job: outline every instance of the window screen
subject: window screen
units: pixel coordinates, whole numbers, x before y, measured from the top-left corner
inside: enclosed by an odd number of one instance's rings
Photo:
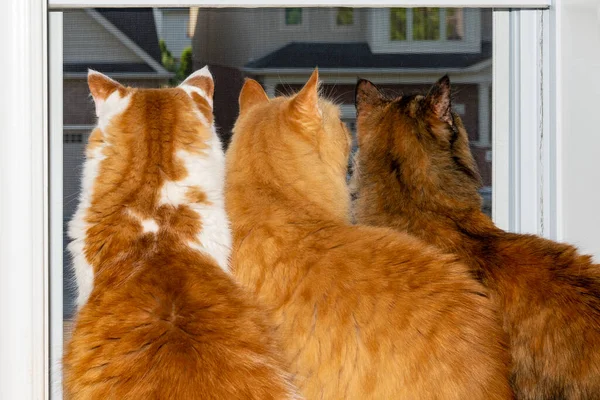
[[[405,9],[299,8],[210,9],[186,8],[137,9],[83,9],[64,12],[64,231],[78,204],[84,149],[95,120],[94,107],[88,92],[86,74],[88,68],[95,69],[129,85],[141,87],[158,87],[177,84],[191,72],[208,64],[216,81],[215,118],[223,143],[227,144],[238,112],[237,99],[245,77],[251,77],[260,81],[271,96],[290,93],[300,88],[315,66],[319,66],[324,92],[341,105],[342,117],[354,133],[355,128],[354,87],[357,76],[373,81],[386,90],[407,93],[427,90],[442,75],[449,73],[453,83],[453,106],[462,118],[470,137],[472,149],[483,179],[484,210],[491,213],[491,94],[492,72],[492,13],[490,9],[428,8]],[[70,255],[64,250],[64,297],[65,338],[69,337],[69,321],[73,315],[75,297]],[[65,233],[64,246],[69,243]]]

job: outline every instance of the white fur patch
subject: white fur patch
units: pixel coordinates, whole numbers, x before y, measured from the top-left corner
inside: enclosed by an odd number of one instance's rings
[[[153,219],[145,219],[141,221],[143,234],[144,233],[154,233],[158,232],[159,228],[159,227],[155,220]]]
[[[75,275],[78,294],[76,303],[79,308],[86,302],[93,287],[93,268],[88,262],[84,253],[86,234],[89,224],[86,222],[85,217],[91,204],[92,187],[98,173],[100,163],[105,158],[103,152],[105,146],[103,145],[96,148],[89,156],[84,164],[82,180],[81,185],[80,202],[75,214],[69,224],[68,235],[72,240],[68,245],[68,249],[72,257],[74,271]]]
[[[98,125],[101,130],[105,131],[113,117],[118,115],[125,111],[129,104],[132,95],[121,97],[118,90],[116,90],[103,102],[102,102],[98,108]]]
[[[135,219],[140,223],[143,233],[155,233],[159,231],[159,226],[156,221],[152,218],[143,219],[135,212],[128,208],[125,211],[128,215]]]
[[[68,227],[68,235],[72,240],[68,246],[72,259],[78,293],[76,302],[78,309],[85,304],[93,288],[93,281],[94,277],[93,268],[88,262],[84,252],[86,236],[89,225],[85,218],[91,203],[91,198],[93,190],[93,185],[97,177],[100,164],[105,157],[104,153],[105,143],[95,148],[88,156],[84,164],[81,185],[80,201],[77,209]],[[129,104],[130,96],[122,98],[116,90],[100,105],[98,125],[104,132],[113,117],[123,112]]]
[[[225,161],[220,141],[213,127],[208,149],[201,155],[194,154],[181,150],[177,151],[177,157],[181,159],[187,171],[187,176],[179,181],[166,181],[161,190],[159,204],[166,204],[174,206],[185,204],[198,213],[201,219],[202,228],[195,240],[188,243],[190,247],[212,257],[224,271],[229,271],[229,259],[231,248],[231,236],[228,218],[224,206],[224,193]],[[199,187],[206,195],[206,201],[201,203],[191,203],[186,195],[190,187]]]
[[[212,108],[213,105],[213,101],[207,94],[204,90],[195,86],[188,85],[184,84],[181,84],[180,87],[191,97],[192,93],[196,93],[204,98]]]
[[[213,104],[212,98],[202,89],[192,85],[186,84],[187,81],[197,77],[206,77],[213,81],[212,75],[207,66],[206,66],[201,69],[196,71],[186,78],[186,80],[179,85],[191,98],[192,93],[194,92],[198,94],[204,98],[212,108]],[[206,119],[202,116],[204,120]],[[206,125],[208,126],[208,122]]]

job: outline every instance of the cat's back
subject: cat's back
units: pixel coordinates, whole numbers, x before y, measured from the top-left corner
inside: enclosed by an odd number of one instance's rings
[[[132,271],[128,277],[117,281],[112,277],[99,275],[89,301],[79,312],[75,329],[77,333],[67,348],[65,363],[65,385],[72,398],[124,399],[129,398],[168,399],[281,399],[292,398],[292,391],[274,343],[268,339],[273,336],[266,313],[257,307],[252,298],[209,258],[197,253],[180,249],[180,252],[166,250],[158,252],[142,261],[131,259],[121,263],[131,263]]]
[[[508,290],[508,286],[526,290],[539,299],[555,305],[568,304],[572,300],[578,299],[572,306],[581,306],[590,307],[600,317],[600,265],[594,264],[591,256],[580,254],[575,246],[557,242],[533,235],[520,234],[501,232],[482,240],[485,251],[479,255],[480,263],[485,264],[487,269],[492,272],[495,280],[500,284],[506,283],[497,290]],[[598,319],[593,325],[600,324]]]
[[[419,385],[407,380],[406,385],[412,389],[412,398],[481,398],[491,399],[512,398],[512,391],[508,383],[510,359],[507,350],[507,341],[485,287],[471,277],[468,266],[458,261],[456,256],[447,254],[409,234],[384,228],[356,225],[339,227],[328,246],[333,249],[324,260],[327,265],[338,265],[337,276],[339,297],[362,298],[353,314],[360,322],[361,336],[378,338],[379,344],[374,347],[396,359],[390,366],[412,378],[418,377]],[[402,354],[396,354],[398,343],[403,343]],[[387,350],[385,343],[392,344]]]
[[[275,228],[256,227],[244,239],[236,255],[239,276],[251,286],[258,285],[258,293],[282,312],[279,316],[288,356],[301,360],[319,360],[316,364],[296,362],[296,373],[302,376],[311,373],[324,381],[314,389],[300,386],[304,393],[317,395],[316,388],[339,399],[339,392],[354,393],[347,398],[392,398],[387,396],[418,399],[442,398],[447,399],[457,398],[505,399],[513,396],[508,383],[509,359],[503,334],[484,287],[470,277],[466,266],[456,261],[456,257],[444,254],[414,237],[390,229],[327,222],[313,225]],[[244,264],[258,263],[266,267],[260,271]],[[286,233],[269,237],[269,232],[282,232]]]
[[[574,246],[556,242],[532,235],[502,233],[495,238],[494,251],[488,255],[495,287],[501,306],[504,327],[509,333],[513,358],[515,387],[519,389],[518,396],[525,399],[538,398],[541,394],[547,398],[590,399],[600,398],[600,266],[592,263],[591,257],[579,254]]]

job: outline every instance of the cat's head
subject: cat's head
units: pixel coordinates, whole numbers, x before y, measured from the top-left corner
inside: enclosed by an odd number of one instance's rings
[[[370,193],[374,196],[389,196],[389,200],[426,207],[479,207],[481,201],[477,193],[480,183],[480,177],[469,148],[468,137],[461,120],[451,109],[450,80],[445,76],[433,85],[428,94],[391,97],[386,96],[372,83],[366,80],[359,80],[356,89],[357,128],[358,134],[359,152],[355,160],[358,171],[356,186],[360,196],[368,194],[362,191],[386,190],[386,193]]]
[[[228,172],[229,176],[235,175],[235,171],[245,168],[254,175],[248,179],[262,180],[270,185],[284,187],[288,184],[290,193],[297,192],[313,203],[318,203],[322,206],[344,208],[343,213],[347,213],[349,196],[345,180],[351,141],[348,130],[341,120],[339,108],[331,102],[319,97],[319,84],[318,71],[315,70],[303,88],[295,95],[278,97],[269,99],[260,84],[253,80],[247,80],[240,94],[240,114],[234,129],[234,133],[228,155],[233,173]]]
[[[224,172],[224,157],[220,141],[214,128],[212,110],[214,83],[209,70],[205,67],[189,76],[182,84],[174,88],[148,89],[126,87],[98,72],[88,71],[88,84],[95,106],[98,124],[90,136],[86,153],[87,161],[83,179],[84,191],[109,194],[113,203],[128,202],[137,212],[146,213],[166,201],[165,196],[183,197],[184,193],[165,193],[169,187],[168,182],[180,182],[193,176],[197,179],[198,191],[203,191],[207,196],[212,192],[221,190]],[[181,203],[188,203],[183,198],[169,200]]]

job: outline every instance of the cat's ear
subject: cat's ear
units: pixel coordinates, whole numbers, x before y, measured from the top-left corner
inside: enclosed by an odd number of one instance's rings
[[[240,114],[241,114],[248,110],[252,106],[258,104],[269,102],[269,99],[266,93],[260,84],[260,83],[255,80],[247,78],[244,84],[240,93],[239,100],[239,104]]]
[[[448,75],[445,75],[436,82],[430,90],[426,98],[434,114],[440,120],[449,124],[453,124],[451,112],[450,81]]]
[[[206,66],[201,69],[196,71],[187,77],[179,86],[182,89],[190,96],[198,109],[204,117],[204,122],[210,127],[213,123],[213,109],[214,83],[212,75],[207,66]]]
[[[105,75],[96,71],[89,69],[88,72],[88,85],[95,104],[96,111],[96,115],[100,117],[100,109],[108,97],[115,91],[121,89],[125,88],[117,82]]]
[[[356,86],[355,93],[355,106],[358,114],[364,113],[368,113],[372,108],[381,104],[382,102],[382,96],[380,90],[371,82],[367,80],[363,79],[359,79]]]
[[[207,65],[188,76],[179,86],[185,88],[185,86],[201,90],[208,99],[212,100],[214,96],[214,80],[212,75],[209,70]]]
[[[294,97],[291,102],[292,114],[295,119],[305,124],[313,124],[315,127],[321,124],[322,120],[322,113],[319,107],[318,100],[319,102],[319,77],[318,70],[316,67],[311,76],[305,85]]]

